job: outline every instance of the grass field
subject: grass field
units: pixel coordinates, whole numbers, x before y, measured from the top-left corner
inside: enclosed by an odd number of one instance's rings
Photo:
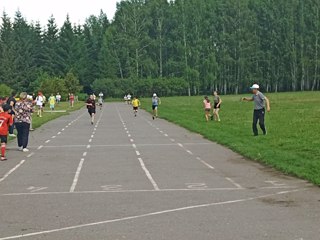
[[[266,123],[269,135],[265,136],[253,137],[252,130],[252,121],[253,103],[244,102],[240,102],[240,95],[236,96],[222,96],[223,101],[220,115],[223,122],[212,122],[206,123],[202,106],[203,97],[182,97],[162,98],[162,103],[159,109],[160,117],[168,120],[192,131],[198,133],[211,140],[226,146],[248,158],[264,163],[277,169],[287,174],[293,175],[310,181],[320,186],[320,92],[305,92],[303,93],[290,93],[266,94],[271,102],[271,112],[266,115]],[[151,111],[150,99],[142,99],[142,105],[147,111]]]

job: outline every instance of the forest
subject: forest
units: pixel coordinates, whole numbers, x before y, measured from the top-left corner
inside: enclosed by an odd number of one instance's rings
[[[22,13],[18,11],[12,18],[3,12],[0,30],[0,79],[1,89],[10,88],[15,90],[33,92],[41,90],[48,94],[53,91],[68,92],[82,92],[86,93],[102,91],[109,97],[122,97],[127,91],[140,96],[148,96],[154,92],[162,96],[208,94],[213,90],[217,90],[224,94],[236,94],[246,92],[252,83],[259,83],[265,92],[320,90],[320,55],[319,51],[320,25],[319,9],[320,1],[316,0],[137,0],[126,0],[118,3],[114,19],[109,19],[103,11],[97,16],[88,16],[84,25],[73,24],[67,15],[62,27],[57,26],[54,16],[49,17],[47,25],[43,26],[38,22],[34,22],[24,18]]]

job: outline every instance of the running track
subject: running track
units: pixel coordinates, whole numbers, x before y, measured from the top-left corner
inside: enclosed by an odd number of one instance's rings
[[[273,170],[247,160],[225,148],[163,120],[152,121],[150,114],[141,111],[136,119],[129,106],[121,103],[107,104],[102,111],[98,111],[96,124],[91,127],[86,110],[81,110],[51,122],[31,134],[30,142],[30,153],[26,154],[15,150],[15,143],[10,144],[8,153],[9,161],[0,163],[0,239],[66,239],[70,240],[101,239],[160,240],[164,239],[183,240],[266,240],[319,240],[320,232],[320,189],[304,181],[285,176]]]

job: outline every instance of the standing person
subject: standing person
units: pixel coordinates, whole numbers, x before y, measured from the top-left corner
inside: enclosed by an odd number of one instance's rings
[[[138,110],[141,104],[138,98],[136,97],[135,96],[132,102],[132,104],[135,118],[137,116]]]
[[[124,98],[125,103],[127,104],[128,98],[127,100],[127,95],[125,95]]]
[[[152,99],[152,103],[153,117],[152,115],[153,120],[156,118],[158,118],[158,107],[161,103],[161,101],[159,97],[158,97],[156,93],[154,93]]]
[[[60,104],[61,100],[61,97],[60,93],[57,93],[56,98],[56,103],[59,104]]]
[[[51,112],[54,111],[56,102],[56,98],[52,93],[50,97],[49,96],[49,101]]]
[[[12,117],[13,119],[13,125],[12,123],[9,127],[9,136],[12,137],[16,137],[16,135],[14,133],[14,128],[15,112],[15,107],[16,101],[15,96],[16,98],[16,93],[14,92],[12,92],[11,96],[8,98],[7,103],[8,104],[10,108],[8,112]]]
[[[70,106],[72,109],[74,106],[74,104],[75,98],[73,93],[72,92],[69,96]]]
[[[38,117],[42,117],[42,112],[44,101],[43,94],[40,92],[39,92],[37,97],[36,98],[37,114]]]
[[[31,102],[27,100],[27,93],[23,92],[20,95],[20,99],[21,100],[16,103],[16,123],[15,123],[18,134],[17,133],[18,145],[19,149],[23,151],[23,152],[27,152],[29,151],[27,148],[28,143],[30,126],[31,120],[31,114],[33,109],[32,104]]]
[[[98,96],[103,99],[104,95],[101,91]]]
[[[94,99],[94,96],[93,95],[89,95],[91,96],[87,99],[86,104],[88,111],[89,114],[91,118],[91,122],[92,126],[94,124],[94,120],[96,112],[96,103]]]
[[[6,156],[5,158],[7,139],[9,127],[13,125],[13,116],[8,113],[8,112],[11,108],[12,107],[8,104],[6,104],[1,107],[2,108],[0,112],[0,132],[1,150],[1,156],[0,160],[3,161],[7,160]]]
[[[241,99],[244,101],[253,101],[254,103],[253,123],[252,126],[254,136],[258,136],[258,130],[257,126],[258,120],[261,129],[264,135],[266,135],[267,131],[265,125],[265,108],[266,106],[268,112],[270,112],[270,103],[268,98],[263,95],[264,94],[259,91],[260,88],[258,84],[254,84],[251,88],[253,95],[252,97],[245,97]]]
[[[127,102],[130,106],[131,102],[131,99],[132,97],[130,93],[128,93],[127,98]]]
[[[216,121],[220,121],[218,122],[222,121],[220,119],[219,113],[221,106],[222,101],[217,91],[214,91],[213,96],[214,94],[214,110],[213,108],[214,120]]]
[[[203,102],[203,107],[205,111],[205,116],[207,123],[211,117],[212,120],[211,116],[212,117],[210,113],[211,113],[211,110],[212,106],[209,98],[207,97],[209,96],[205,96]]]

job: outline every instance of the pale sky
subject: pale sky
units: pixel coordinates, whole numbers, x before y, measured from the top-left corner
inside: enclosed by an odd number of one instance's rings
[[[107,15],[109,20],[113,18],[116,10],[116,4],[120,0],[0,0],[0,5],[1,17],[4,10],[13,20],[16,11],[19,10],[22,14],[27,20],[29,22],[34,21],[32,22],[40,21],[41,25],[45,26],[47,23],[47,21],[52,14],[55,18],[58,26],[61,26],[66,18],[67,14],[69,14],[71,22],[78,24],[78,23],[83,24],[86,18],[87,18],[91,15],[99,15],[101,8]]]

